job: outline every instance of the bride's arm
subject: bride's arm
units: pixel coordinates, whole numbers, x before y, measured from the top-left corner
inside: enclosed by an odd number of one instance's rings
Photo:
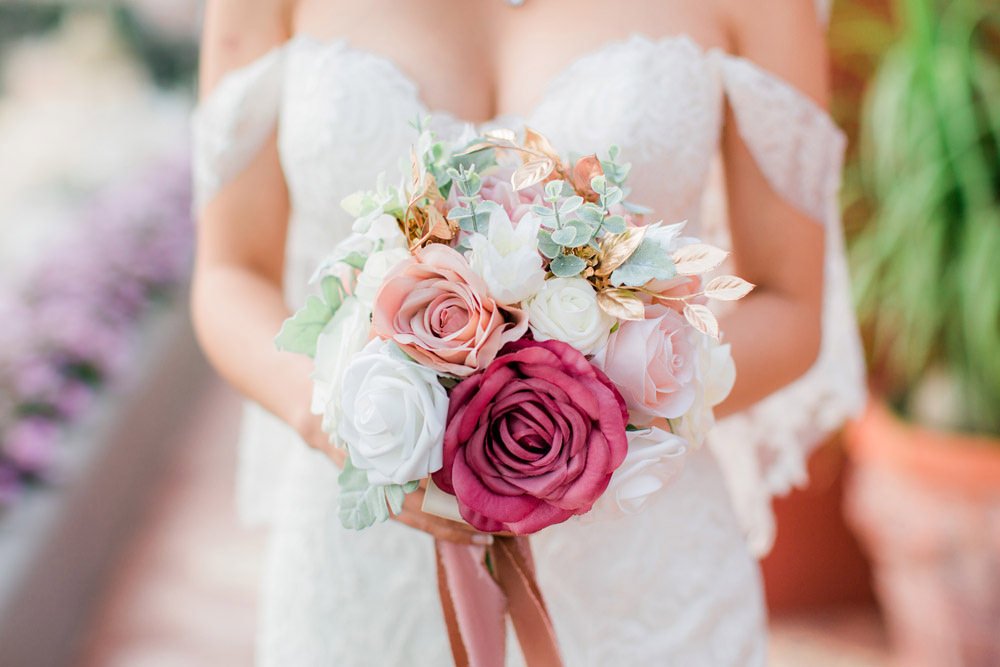
[[[288,194],[278,157],[276,136],[272,135],[252,162],[208,203],[199,217],[191,305],[196,334],[204,352],[217,371],[238,390],[293,426],[309,445],[328,454],[338,465],[344,464],[345,452],[329,444],[321,429],[321,418],[310,413],[312,363],[303,357],[276,350],[273,340],[281,325],[290,313],[283,299],[282,279],[289,207]],[[288,0],[211,0],[207,3],[202,52],[201,95],[208,95],[225,73],[256,59],[288,38]],[[444,540],[469,543],[489,539],[469,527],[420,512],[422,490],[408,495],[402,512],[396,519]]]
[[[219,191],[200,214],[192,298],[192,312],[197,336],[208,358],[222,376],[240,391],[297,429],[311,445],[325,450],[339,463],[344,453],[329,446],[319,434],[309,432],[316,426],[308,412],[310,391],[309,360],[277,352],[272,341],[283,320],[288,316],[281,289],[286,229],[289,209],[288,198],[277,155],[276,138],[272,135],[259,153],[235,179]],[[215,0],[207,3],[201,61],[201,96],[207,96],[226,73],[252,61],[287,39],[287,22],[283,0]]]
[[[804,215],[775,193],[738,132],[733,111],[727,106],[722,142],[733,256],[737,274],[758,286],[727,315],[722,323],[738,369],[736,386],[717,412],[721,416],[744,409],[801,376],[814,363],[820,345],[824,254],[823,226]],[[730,0],[731,36],[735,52],[779,76],[825,107],[827,101],[828,82],[825,40],[811,0]]]

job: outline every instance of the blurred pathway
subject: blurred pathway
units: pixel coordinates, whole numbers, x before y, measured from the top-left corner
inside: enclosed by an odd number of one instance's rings
[[[220,384],[209,391],[199,411],[177,433],[178,454],[165,472],[144,523],[121,559],[119,570],[93,620],[79,664],[83,667],[236,667],[252,665],[256,594],[264,552],[263,533],[244,529],[237,522],[233,502],[236,427],[239,413],[239,400]],[[884,642],[877,620],[870,612],[834,611],[774,620],[771,667],[887,667]]]
[[[123,555],[119,568],[92,623],[79,665],[83,667],[165,667],[236,666],[252,664],[256,596],[264,549],[263,533],[242,528],[236,519],[233,501],[236,452],[235,441],[240,405],[235,395],[219,383],[210,390],[189,423],[178,425],[176,446],[180,448],[163,475],[141,527]]]

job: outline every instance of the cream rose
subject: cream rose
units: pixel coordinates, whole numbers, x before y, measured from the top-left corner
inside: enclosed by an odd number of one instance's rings
[[[527,305],[529,324],[536,340],[559,340],[572,346],[585,355],[593,354],[606,343],[615,319],[598,306],[596,292],[589,282],[581,277],[547,279],[537,294],[529,300]]]
[[[622,514],[633,514],[639,512],[651,498],[678,477],[683,469],[685,457],[688,451],[688,444],[684,438],[658,428],[650,428],[628,432],[628,452],[624,461],[614,473],[607,489],[593,509],[594,518],[610,517]]]
[[[314,414],[323,415],[323,430],[335,440],[340,413],[340,397],[344,371],[354,356],[362,350],[371,337],[370,313],[356,298],[348,297],[318,337],[312,377],[313,389],[311,409]]]
[[[442,467],[443,438],[448,410],[448,395],[434,371],[411,360],[393,342],[377,339],[370,342],[353,359],[344,372],[340,401],[342,418],[338,422],[338,434],[349,450],[352,465],[366,471],[369,483],[375,485],[403,484],[424,478]]]
[[[485,282],[492,296],[498,303],[509,305],[524,301],[536,293],[543,286],[545,277],[542,261],[537,249],[538,218],[531,214],[526,214],[515,228],[504,208],[497,208],[490,216],[488,235],[472,234],[468,241],[471,251],[468,258],[471,267]]]
[[[684,416],[673,422],[677,433],[686,439],[695,447],[702,444],[715,423],[713,408],[727,398],[735,382],[736,370],[731,354],[730,344],[721,344],[707,336],[702,336],[702,343],[698,351],[698,372],[702,385],[702,391],[697,395],[694,403]]]

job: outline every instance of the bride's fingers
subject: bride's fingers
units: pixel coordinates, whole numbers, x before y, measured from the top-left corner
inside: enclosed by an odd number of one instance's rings
[[[492,536],[478,531],[467,525],[425,513],[421,509],[424,492],[421,488],[407,495],[401,512],[393,517],[398,521],[413,528],[430,534],[439,539],[464,544],[472,544],[483,545],[492,543]]]

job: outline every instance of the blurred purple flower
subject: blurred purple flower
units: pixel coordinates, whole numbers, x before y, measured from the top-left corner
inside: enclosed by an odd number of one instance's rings
[[[179,155],[101,193],[83,213],[79,225],[66,238],[56,241],[18,283],[0,294],[0,507],[14,502],[27,479],[47,478],[62,428],[71,427],[88,409],[100,384],[112,383],[139,350],[134,344],[136,327],[152,303],[162,299],[187,279],[193,252],[189,156]]]
[[[5,458],[25,473],[36,475],[43,473],[51,464],[54,459],[56,446],[60,433],[59,426],[51,420],[40,417],[28,417],[17,422],[5,435],[2,452]]]

